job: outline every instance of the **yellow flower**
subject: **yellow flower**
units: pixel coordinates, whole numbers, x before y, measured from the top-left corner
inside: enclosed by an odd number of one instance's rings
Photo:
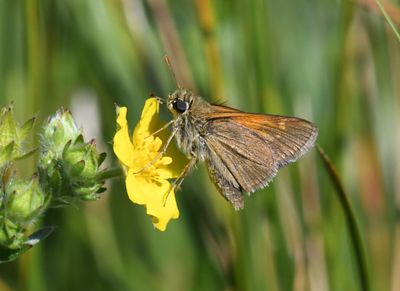
[[[118,129],[114,137],[113,149],[124,169],[126,176],[125,182],[128,195],[131,201],[141,205],[145,205],[147,214],[151,216],[154,226],[159,230],[164,231],[169,221],[179,217],[179,211],[176,203],[174,190],[167,194],[171,187],[171,183],[167,180],[177,177],[182,164],[179,155],[178,158],[179,161],[172,166],[172,158],[166,155],[149,165],[159,153],[162,147],[163,142],[159,135],[151,136],[154,132],[162,126],[158,118],[159,107],[159,103],[156,98],[149,98],[146,102],[142,112],[141,118],[135,129],[131,140],[129,135],[128,124],[126,119],[127,109],[126,107],[117,108],[117,121]]]

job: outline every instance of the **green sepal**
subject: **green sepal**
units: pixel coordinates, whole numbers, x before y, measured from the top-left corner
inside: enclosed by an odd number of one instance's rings
[[[79,177],[82,173],[85,168],[86,163],[84,162],[86,161],[82,160],[76,163],[71,167],[71,171],[70,174],[75,177]]]
[[[8,144],[4,147],[5,148],[0,149],[0,168],[5,165],[8,161],[11,161],[13,152],[14,151],[15,143],[16,142],[12,141]]]
[[[98,159],[98,164],[99,166],[103,163],[107,156],[108,155],[104,152],[102,153],[100,153]]]
[[[38,148],[35,148],[31,150],[18,157],[15,158],[15,160],[21,160],[31,156],[32,155],[38,151]]]
[[[79,134],[75,141],[74,140],[74,145],[80,144],[84,144],[84,139],[82,134]]]
[[[20,127],[19,134],[19,138],[21,139],[25,139],[31,131],[36,121],[36,117],[33,117],[27,121]]]

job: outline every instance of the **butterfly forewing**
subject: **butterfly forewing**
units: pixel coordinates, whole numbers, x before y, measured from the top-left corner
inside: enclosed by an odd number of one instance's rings
[[[298,118],[275,115],[257,114],[247,113],[223,106],[213,105],[214,110],[209,116],[209,122],[222,121],[229,122],[243,126],[258,134],[267,142],[273,153],[275,161],[281,166],[296,160],[302,155],[312,148],[315,142],[318,132],[317,128],[311,122]]]

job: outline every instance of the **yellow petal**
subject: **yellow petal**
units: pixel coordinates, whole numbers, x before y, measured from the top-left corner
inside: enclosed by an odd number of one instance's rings
[[[126,182],[126,187],[129,199],[133,202],[137,204],[142,205],[146,204],[148,200],[148,196],[151,191],[154,191],[154,187],[152,187],[151,181],[149,184],[148,178],[144,176],[138,175],[133,174],[134,170],[130,169],[126,177],[125,184]]]
[[[164,179],[170,179],[178,177],[176,176],[175,176],[173,171],[168,167],[163,166],[161,167],[157,167],[156,172],[157,175]]]
[[[171,142],[169,146],[165,155],[166,156],[171,157],[173,158],[173,162],[168,166],[168,170],[172,173],[170,178],[175,178],[179,176],[185,166],[188,162],[188,160],[184,154],[178,149],[174,142]],[[168,138],[170,134],[170,132],[166,130],[157,135],[159,138],[165,142]]]
[[[154,226],[161,231],[165,231],[166,228],[170,220],[179,218],[179,211],[176,204],[175,195],[174,191],[171,191],[168,196],[167,200],[165,201],[165,205],[159,205],[158,208],[155,208],[157,215],[153,215],[152,221]],[[164,202],[164,197],[163,200]]]
[[[140,141],[149,136],[153,133],[159,128],[160,124],[158,117],[159,107],[159,103],[156,98],[150,98],[146,100],[142,113],[141,118],[134,131],[133,135],[133,139],[135,143]]]
[[[146,213],[151,216],[154,225],[158,230],[164,231],[168,223],[171,219],[175,219],[179,217],[179,210],[178,210],[175,198],[175,194],[172,190],[168,196],[168,198],[165,202],[165,197],[171,185],[168,181],[159,177],[147,177],[139,175],[134,175],[130,169],[126,178],[126,186],[129,198],[135,203],[147,206],[146,207]]]
[[[172,163],[172,158],[167,156],[162,157],[158,162],[161,165],[168,165]]]
[[[118,107],[117,110],[117,123],[119,128],[116,133],[113,140],[113,148],[114,152],[118,158],[124,165],[128,167],[132,164],[133,152],[133,146],[129,136],[127,120],[126,121],[127,107]]]
[[[173,158],[164,156],[164,157],[160,159],[157,163],[156,167],[156,171],[157,175],[164,179],[170,179],[178,177],[178,176],[180,173],[181,172],[177,173],[176,172],[174,169],[174,164],[172,159]]]

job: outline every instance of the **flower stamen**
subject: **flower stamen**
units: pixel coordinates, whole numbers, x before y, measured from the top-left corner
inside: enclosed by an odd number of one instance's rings
[[[163,157],[167,150],[167,149],[176,133],[178,129],[175,129],[170,135],[168,139],[164,145],[161,151],[149,162],[140,170],[136,172],[132,173],[135,174],[139,174],[150,167],[151,166],[156,162]]]

